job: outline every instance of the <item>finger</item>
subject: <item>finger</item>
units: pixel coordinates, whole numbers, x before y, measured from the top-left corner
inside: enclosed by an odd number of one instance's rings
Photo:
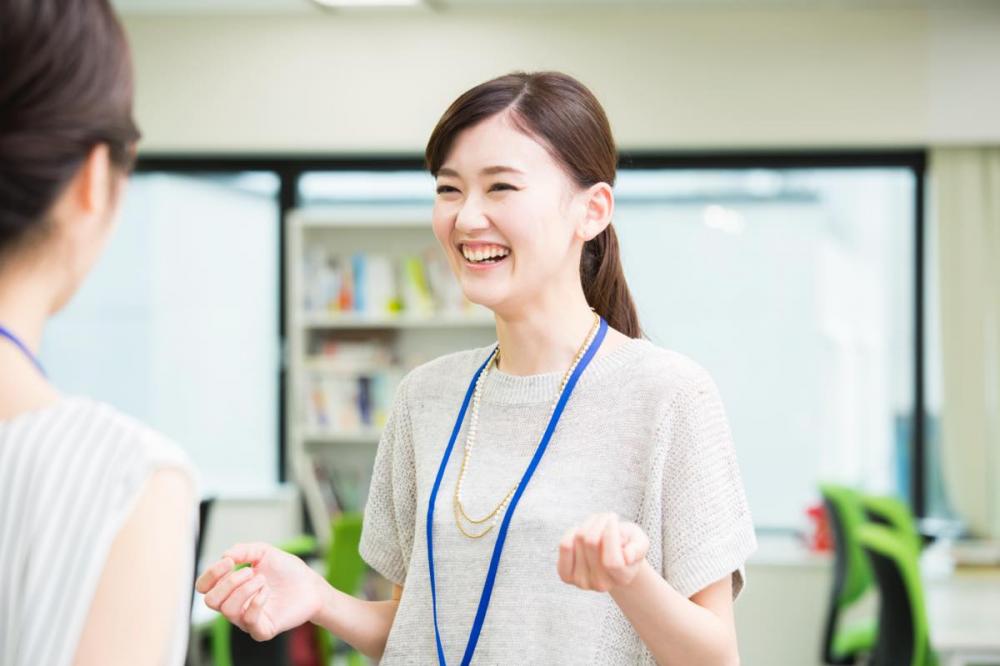
[[[624,566],[624,559],[622,553],[622,543],[619,524],[617,517],[613,517],[606,522],[602,538],[601,562],[605,570],[610,573],[620,571]]]
[[[225,551],[224,556],[228,557],[238,564],[245,563],[256,564],[265,556],[270,546],[269,544],[257,542],[258,543],[244,543],[236,544]]]
[[[590,590],[586,557],[584,551],[585,550],[584,537],[582,532],[577,532],[574,541],[574,554],[572,576],[572,583],[583,590]]]
[[[607,514],[598,514],[588,524],[585,540],[585,553],[589,574],[591,588],[597,591],[603,592],[610,589],[610,581],[601,562],[602,541],[604,526],[608,519]]]
[[[222,605],[233,591],[237,587],[251,577],[254,570],[250,567],[233,571],[227,574],[210,590],[205,595],[205,604],[214,610],[220,610]]]
[[[274,637],[273,625],[265,612],[266,605],[271,596],[270,588],[264,587],[251,601],[247,610],[244,616],[245,622],[248,628],[248,632],[255,641],[267,641]]]
[[[561,580],[567,583],[573,583],[572,579],[574,559],[574,547],[575,529],[569,529],[559,543],[559,552],[557,565],[557,569]]]
[[[264,585],[264,577],[260,575],[256,575],[251,577],[233,591],[221,606],[220,610],[225,616],[231,620],[238,620],[243,623],[243,612],[246,604],[254,594],[258,592]]]
[[[197,591],[203,594],[207,592],[227,573],[233,570],[235,564],[231,558],[223,557],[207,568],[198,578],[195,586]]]

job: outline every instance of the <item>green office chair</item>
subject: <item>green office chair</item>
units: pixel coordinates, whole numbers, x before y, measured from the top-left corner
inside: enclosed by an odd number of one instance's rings
[[[887,526],[869,523],[858,528],[858,539],[871,563],[880,596],[878,619],[878,639],[871,657],[871,666],[937,666],[938,660],[930,646],[929,629],[918,563],[919,550],[914,547],[911,537]]]
[[[331,522],[331,543],[326,556],[327,580],[334,588],[351,595],[358,596],[362,590],[367,568],[359,553],[359,547],[362,528],[362,513],[351,513],[338,514]],[[332,655],[337,646],[338,641],[326,630],[318,628],[318,635],[322,664],[329,664]],[[355,650],[350,650],[347,655],[348,665],[353,666],[362,666],[365,662],[363,656]]]
[[[853,664],[873,649],[876,639],[877,626],[874,617],[869,621],[847,624],[842,621],[842,615],[872,587],[873,581],[870,567],[857,538],[858,529],[865,523],[865,517],[862,496],[851,488],[833,484],[820,484],[820,490],[833,533],[835,544],[834,574],[825,627],[822,649],[822,659],[825,664],[838,665]]]

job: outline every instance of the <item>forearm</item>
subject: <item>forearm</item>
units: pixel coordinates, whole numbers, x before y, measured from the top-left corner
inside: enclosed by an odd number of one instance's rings
[[[336,636],[367,656],[377,660],[381,658],[399,604],[399,600],[379,601],[371,601],[361,600],[337,590],[331,586],[326,586],[323,603],[313,622],[327,629]]]
[[[704,665],[734,666],[739,663],[736,636],[727,623],[714,613],[684,597],[656,572],[648,562],[644,562],[639,572],[628,586],[613,589],[610,594],[659,664],[668,665],[695,663]]]

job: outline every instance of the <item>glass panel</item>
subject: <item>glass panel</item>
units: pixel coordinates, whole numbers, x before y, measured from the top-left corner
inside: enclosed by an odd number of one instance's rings
[[[56,384],[68,393],[88,395],[108,402],[170,436],[189,452],[200,472],[205,492],[250,491],[272,487],[277,480],[279,343],[278,312],[278,179],[273,173],[249,173],[214,176],[185,176],[151,172],[133,177],[117,228],[95,270],[68,307],[54,318],[43,341],[42,357]]]
[[[914,178],[908,169],[818,169],[814,170],[630,171],[621,172],[616,217],[625,270],[646,332],[654,343],[687,354],[708,369],[719,385],[726,404],[755,521],[760,527],[796,528],[804,522],[804,508],[815,501],[819,480],[837,480],[880,492],[908,493],[908,425],[912,411]]]

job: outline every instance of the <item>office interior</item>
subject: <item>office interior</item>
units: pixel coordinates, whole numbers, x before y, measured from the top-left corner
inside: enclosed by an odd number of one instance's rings
[[[736,611],[742,663],[752,666],[825,664],[831,613],[842,623],[877,623],[882,598],[876,576],[848,603],[837,593],[833,487],[900,501],[920,538],[918,583],[931,644],[942,664],[1000,664],[1000,53],[1000,3],[955,1],[693,0],[435,0],[411,5],[322,8],[307,0],[117,0],[133,51],[142,145],[117,231],[97,268],[71,305],[47,328],[41,356],[57,386],[107,401],[171,436],[194,460],[209,505],[200,547],[204,565],[237,540],[295,544],[322,569],[339,519],[362,512],[375,451],[395,387],[407,370],[449,351],[488,345],[496,338],[490,311],[463,301],[429,229],[434,182],[422,165],[422,149],[440,114],[461,91],[510,70],[561,70],[588,84],[607,110],[621,153],[615,220],[626,274],[650,341],[689,355],[711,372],[723,395],[759,540]],[[194,599],[191,664],[241,663],[219,643],[219,617]],[[358,594],[385,595],[385,582],[366,572],[354,581]],[[347,648],[334,645],[331,663],[359,663]]]

